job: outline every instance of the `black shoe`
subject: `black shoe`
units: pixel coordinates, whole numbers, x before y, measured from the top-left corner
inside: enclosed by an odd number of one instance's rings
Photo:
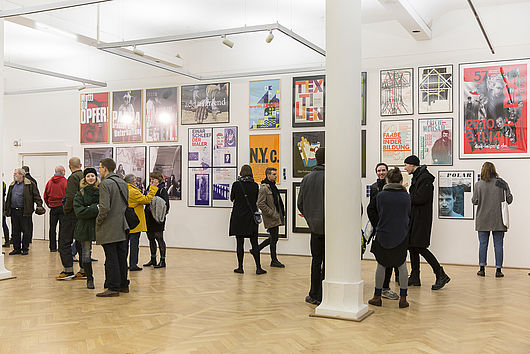
[[[91,262],[96,262],[99,260],[97,259],[91,258]]]
[[[142,265],[145,267],[152,266],[156,266],[157,262],[156,264],[156,258],[151,258],[151,260],[147,263]]]
[[[409,278],[408,279],[408,286],[421,286],[420,278],[419,273],[412,273],[411,271],[411,274]]]
[[[29,253],[29,251],[27,250],[22,250],[20,254],[23,255],[28,255]]]
[[[160,260],[160,262],[158,264],[154,265],[154,268],[164,268],[166,267],[166,263],[165,260]]]
[[[50,252],[57,252],[57,249],[51,249]]]
[[[272,267],[285,268],[285,265],[280,262],[277,260],[273,260],[272,262],[271,260],[270,266]]]
[[[434,285],[432,285],[431,289],[434,290],[438,290],[444,287],[450,280],[450,279],[446,273],[444,272],[443,267],[440,267],[440,268],[436,275],[436,281]]]
[[[14,250],[10,252],[9,251],[9,255],[16,255],[21,254],[21,251],[19,250]]]
[[[478,276],[485,277],[485,271],[484,269],[480,269],[477,273]]]
[[[244,274],[244,272],[243,268],[238,268],[234,269],[234,271],[235,273]]]
[[[321,301],[314,299],[310,296],[309,295],[305,297],[305,302],[316,305],[320,305]]]
[[[90,289],[95,289],[94,280],[92,279],[87,279],[87,288]]]
[[[129,268],[130,271],[142,271],[143,268],[136,266]]]
[[[504,275],[499,268],[496,270],[495,277],[500,278],[500,277],[504,277]]]
[[[9,243],[5,243],[1,246],[4,248],[9,248],[10,246],[10,244]]]
[[[257,276],[258,275],[265,274],[267,273],[267,271],[261,268],[258,268],[256,271]]]

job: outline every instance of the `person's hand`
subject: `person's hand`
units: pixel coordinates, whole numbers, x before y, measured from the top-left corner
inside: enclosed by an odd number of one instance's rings
[[[504,190],[508,190],[508,185],[505,181],[501,179],[497,179],[495,183],[496,186]]]

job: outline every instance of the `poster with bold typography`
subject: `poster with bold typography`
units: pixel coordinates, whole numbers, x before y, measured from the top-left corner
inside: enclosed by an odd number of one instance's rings
[[[238,139],[238,132],[237,127],[233,126],[231,127],[213,128],[213,167],[237,167],[237,151],[238,147],[237,143]]]
[[[210,167],[212,164],[212,130],[209,128],[198,128],[194,129],[189,129],[188,150],[188,167]]]
[[[109,143],[109,93],[106,92],[99,93],[81,94],[80,125],[80,143],[83,144]]]
[[[441,219],[474,219],[474,207],[471,201],[473,195],[474,183],[474,171],[438,171],[438,217]]]
[[[293,77],[292,127],[320,127],[325,125],[325,75],[319,75],[317,76]]]
[[[200,124],[229,123],[230,93],[230,84],[226,82],[224,83],[218,83],[181,86],[181,116],[183,125]]]
[[[255,179],[260,181],[265,178],[265,171],[267,167],[273,167],[280,171],[279,162],[280,164],[280,148],[279,144],[280,134],[269,134],[265,135],[249,135],[249,165],[251,166]]]
[[[380,115],[383,116],[409,115],[414,113],[413,106],[413,68],[407,69],[400,69],[382,70],[380,73]]]
[[[129,90],[125,91],[114,91],[112,94],[112,143],[137,143],[142,142],[143,121],[142,120],[142,94],[143,90]]]
[[[460,64],[460,90],[459,115],[460,119],[459,150],[460,158],[513,158],[530,157],[528,149],[528,109],[527,105],[528,75],[528,67],[530,60],[517,60],[464,64]]]
[[[303,215],[300,211],[297,206],[298,196],[300,191],[300,187],[301,183],[299,182],[293,182],[293,198],[292,211],[293,209],[292,215],[293,215],[292,219],[293,229],[292,228],[293,233],[310,233],[310,230],[306,220]]]
[[[288,220],[289,210],[287,194],[287,189],[278,189],[280,197],[283,203],[285,210],[285,221],[284,225],[279,225],[279,236],[278,234],[279,239],[287,239],[288,237],[287,233],[288,227]],[[270,235],[264,225],[264,223],[260,223],[258,226],[258,237],[269,237]]]
[[[178,140],[178,87],[164,88],[146,89],[146,110],[145,114],[146,126],[146,133],[145,142],[173,142]]]
[[[303,177],[311,172],[312,169],[317,165],[316,156],[315,154],[318,149],[325,146],[325,131],[311,131],[309,132],[293,132],[293,145],[292,149],[293,157],[293,177]]]
[[[188,206],[194,206],[211,207],[211,192],[212,170],[211,168],[188,168],[188,185]]]
[[[250,81],[249,90],[249,130],[270,129],[276,129],[280,128],[280,82],[279,78],[274,80]]]
[[[232,184],[236,181],[237,175],[237,168],[213,168],[212,200],[212,207],[223,207],[230,208],[232,207],[232,203],[230,199],[231,188]]]
[[[383,162],[390,166],[403,165],[406,157],[413,154],[413,119],[408,120],[384,120],[380,122],[381,146],[381,162]]]
[[[418,119],[418,138],[419,142],[418,147],[418,156],[422,164],[429,165],[453,165],[453,118],[434,118],[432,119]]]
[[[418,111],[420,114],[431,113],[449,113],[453,111],[453,65],[441,65],[443,66],[422,67],[418,68],[419,81],[418,100]]]
[[[116,167],[117,165],[116,174],[122,178],[128,174],[133,174],[135,177],[135,181],[134,185],[142,191],[142,193],[145,192],[146,186],[146,146],[140,146],[136,147],[116,147]]]
[[[100,148],[84,148],[84,168],[91,167],[95,168],[98,173],[98,177],[101,177],[99,171],[99,167],[100,161],[106,158],[113,158],[113,147],[104,147]]]
[[[150,171],[155,172],[160,172],[163,176],[165,180],[165,184],[170,200],[181,200],[181,190],[182,168],[182,145],[175,145],[171,146],[149,146],[149,161]]]

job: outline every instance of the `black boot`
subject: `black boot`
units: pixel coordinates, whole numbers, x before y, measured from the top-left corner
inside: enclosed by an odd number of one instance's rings
[[[420,277],[420,273],[418,272],[412,271],[408,279],[408,286],[421,286]]]
[[[166,266],[165,258],[161,258],[160,262],[158,264],[154,265],[154,268],[165,268]]]
[[[145,267],[151,266],[155,266],[157,265],[156,258],[156,254],[155,256],[151,256],[151,258],[149,262],[143,265]]]
[[[450,279],[446,273],[444,272],[443,267],[439,267],[441,268],[436,272],[436,281],[434,285],[431,286],[432,290],[438,290],[444,287],[450,280]]]
[[[87,288],[90,289],[95,289],[93,274],[92,265],[90,261],[89,263],[85,263],[83,264],[83,268],[85,271],[87,278]]]

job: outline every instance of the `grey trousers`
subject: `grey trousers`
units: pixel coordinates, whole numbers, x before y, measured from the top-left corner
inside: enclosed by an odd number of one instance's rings
[[[375,275],[375,289],[382,289],[384,281],[386,268],[382,265],[378,263]],[[399,273],[399,283],[401,289],[407,289],[408,285],[408,274],[406,262],[405,262],[400,266],[398,267]]]

